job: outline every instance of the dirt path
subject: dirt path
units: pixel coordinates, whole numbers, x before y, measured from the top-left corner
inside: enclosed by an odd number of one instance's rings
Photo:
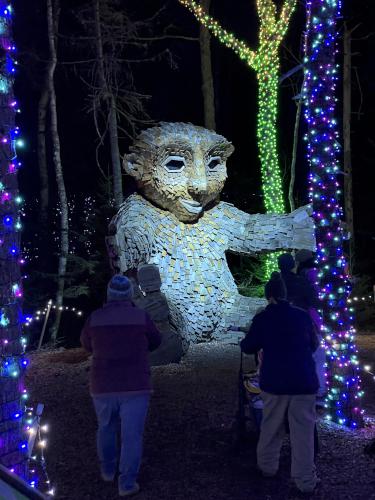
[[[222,499],[245,500],[275,500],[290,499],[289,472],[290,457],[288,445],[283,448],[280,472],[276,480],[263,480],[256,475],[254,447],[249,446],[240,451],[234,447],[233,419],[237,403],[237,374],[239,363],[238,348],[213,344],[194,346],[182,364],[152,369],[155,389],[147,425],[143,466],[139,480],[144,491],[135,498],[139,500],[218,500]],[[95,434],[96,424],[87,385],[89,362],[80,349],[66,351],[45,353],[32,356],[32,365],[28,375],[28,387],[46,406],[44,419],[51,427],[47,457],[50,475],[57,487],[57,498],[73,500],[108,500],[118,498],[116,485],[103,483],[99,478],[95,450]],[[321,453],[317,462],[318,473],[322,479],[322,485],[314,497],[319,500],[375,499],[375,459],[363,454],[363,446],[375,433],[375,427],[353,432],[320,423]],[[359,343],[366,362],[375,361],[375,336],[360,337]],[[366,403],[375,417],[375,385],[371,382]]]

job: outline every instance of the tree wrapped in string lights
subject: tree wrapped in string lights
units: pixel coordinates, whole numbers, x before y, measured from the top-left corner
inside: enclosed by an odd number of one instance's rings
[[[187,7],[195,16],[199,22],[205,26],[225,45],[230,48],[256,72],[258,83],[258,101],[257,132],[263,192],[265,209],[267,213],[285,213],[286,209],[283,194],[281,173],[277,142],[277,122],[280,67],[279,48],[286,34],[292,14],[296,6],[297,0],[285,0],[279,12],[274,0],[257,0],[257,10],[260,22],[259,43],[257,50],[253,50],[243,41],[238,39],[231,33],[222,28],[216,20],[206,13],[200,4],[194,0],[178,0],[181,4]],[[267,262],[267,274],[268,276],[275,266],[275,258],[269,258]]]
[[[28,361],[24,358],[25,340],[22,336],[22,318],[21,303],[22,291],[20,269],[22,258],[20,252],[20,205],[22,201],[18,191],[17,170],[20,165],[16,158],[16,147],[21,144],[19,137],[19,130],[15,123],[15,115],[18,106],[13,96],[13,79],[15,71],[15,63],[13,57],[15,49],[12,39],[12,8],[9,2],[0,1],[0,463],[24,478],[28,477],[27,442],[25,431],[25,416],[24,411],[27,395],[23,383],[23,373]]]
[[[340,424],[352,427],[360,426],[362,422],[361,398],[363,393],[360,387],[359,369],[356,348],[354,343],[353,310],[350,305],[349,293],[351,288],[346,269],[346,262],[343,248],[345,236],[342,221],[343,211],[341,205],[342,191],[338,176],[342,174],[340,164],[340,151],[338,125],[336,119],[336,93],[338,77],[338,67],[336,63],[337,43],[337,29],[336,24],[340,14],[341,4],[340,0],[307,0],[307,24],[305,44],[305,84],[304,89],[305,115],[307,123],[307,156],[310,166],[310,195],[313,205],[317,244],[317,261],[319,269],[318,277],[321,294],[323,314],[323,332],[327,347],[327,375],[328,393],[326,405],[329,410],[328,418]]]

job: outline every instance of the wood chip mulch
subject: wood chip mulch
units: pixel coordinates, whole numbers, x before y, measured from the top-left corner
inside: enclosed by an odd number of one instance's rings
[[[239,352],[236,346],[224,346],[212,343],[193,346],[182,364],[153,368],[154,391],[145,434],[144,458],[139,480],[142,490],[135,498],[139,500],[217,500],[221,499],[240,500],[283,500],[296,498],[289,480],[290,454],[288,443],[283,447],[279,475],[274,479],[262,479],[256,472],[255,445],[251,442],[239,446],[235,439],[235,416],[237,405],[237,380],[239,365]],[[57,489],[56,499],[64,500],[107,500],[119,498],[116,485],[102,482],[99,476],[95,447],[96,421],[88,390],[90,360],[80,348],[30,354],[31,366],[28,372],[27,383],[34,403],[43,402],[45,406],[43,421],[50,426],[46,456],[50,476]],[[364,446],[375,438],[375,383],[367,375],[364,379],[366,392],[365,406],[368,410],[369,426],[356,432],[319,422],[321,449],[317,462],[317,469],[322,482],[312,498],[319,500],[375,500],[375,457],[364,453]],[[358,337],[360,353],[365,362],[375,364],[375,334]]]

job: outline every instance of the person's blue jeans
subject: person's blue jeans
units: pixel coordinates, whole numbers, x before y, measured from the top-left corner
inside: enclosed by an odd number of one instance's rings
[[[121,449],[119,467],[119,488],[124,489],[131,489],[136,481],[142,457],[143,431],[149,403],[150,393],[145,394],[125,395],[120,394],[93,396],[93,400],[98,420],[97,443],[98,454],[102,472],[107,475],[115,475],[117,469],[118,453],[118,436],[121,428]]]

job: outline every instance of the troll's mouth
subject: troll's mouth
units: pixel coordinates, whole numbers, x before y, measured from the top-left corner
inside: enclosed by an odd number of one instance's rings
[[[193,214],[199,214],[203,209],[203,208],[200,204],[200,203],[193,200],[180,199],[179,201],[182,206],[189,212]]]

